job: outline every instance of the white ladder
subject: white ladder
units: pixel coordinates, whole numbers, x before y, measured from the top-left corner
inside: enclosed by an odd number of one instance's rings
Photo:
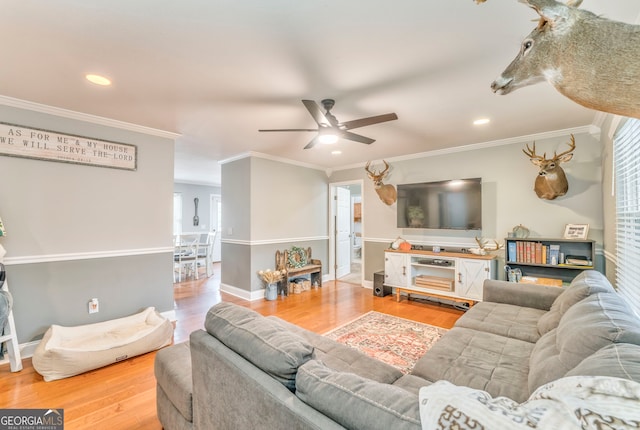
[[[7,353],[9,357],[10,367],[12,372],[17,372],[23,369],[20,353],[12,310],[11,310],[9,314],[7,323],[5,327],[5,334],[0,337],[0,345],[7,341]]]
[[[5,334],[0,336],[0,349],[4,343],[7,342],[7,353],[9,357],[10,367],[12,372],[17,372],[23,369],[22,363],[17,335],[15,328],[15,324],[13,316],[13,310],[11,309],[8,316],[7,323],[5,326]],[[3,262],[4,249],[0,244],[0,262]],[[6,279],[1,289],[8,292],[8,283]]]

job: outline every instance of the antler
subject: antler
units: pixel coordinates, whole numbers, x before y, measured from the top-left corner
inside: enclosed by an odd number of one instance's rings
[[[570,149],[559,154],[558,155],[555,151],[554,154],[553,160],[556,160],[574,151],[576,147],[575,139],[573,134],[570,135],[571,143],[569,143],[570,147]]]
[[[486,246],[486,241],[479,239],[481,238],[475,237],[475,240],[478,245],[478,248],[482,250],[484,250],[485,244]]]
[[[389,165],[384,159],[383,162],[385,165],[385,169],[379,172],[373,171],[372,172],[369,168],[371,163],[369,160],[366,164],[365,169],[366,171],[372,179],[377,180],[381,180],[389,169]]]
[[[499,244],[494,238],[493,241],[495,244],[495,248],[491,247],[487,249],[486,246],[487,246],[487,242],[481,238],[475,237],[475,240],[478,245],[479,250],[490,251],[497,251],[504,247],[504,244]]]
[[[378,174],[382,177],[383,176],[384,176],[389,169],[389,165],[384,159],[383,162],[385,165],[385,169]]]
[[[369,175],[373,175],[374,174],[370,169],[369,171],[369,167],[371,163],[369,160],[366,164],[365,169],[365,170]]]
[[[527,143],[526,147],[526,151],[525,149],[521,150],[531,159],[544,160],[546,159],[546,151],[542,156],[536,155],[535,150],[535,140],[533,143],[533,149],[531,149]]]

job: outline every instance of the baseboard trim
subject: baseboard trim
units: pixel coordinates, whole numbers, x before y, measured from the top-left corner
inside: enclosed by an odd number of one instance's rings
[[[252,301],[263,299],[265,294],[265,289],[262,289],[250,292],[228,284],[220,283],[220,289],[221,291],[232,295],[245,300]]]
[[[31,358],[35,352],[35,350],[40,341],[35,341],[19,344],[19,347],[21,359]],[[8,354],[5,354],[5,357],[0,361],[0,365],[10,364],[8,357]]]

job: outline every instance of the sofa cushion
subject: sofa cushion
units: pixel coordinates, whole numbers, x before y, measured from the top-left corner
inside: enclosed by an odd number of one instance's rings
[[[421,428],[419,414],[418,396],[398,387],[373,381],[348,372],[339,372],[327,367],[321,362],[317,360],[310,360],[299,368],[296,384],[296,396],[309,405],[340,423],[346,428],[367,430],[410,429],[416,430]]]
[[[392,384],[397,387],[404,389],[418,396],[419,391],[422,387],[427,386],[432,384],[432,382],[420,377],[415,375],[407,374],[401,377]]]
[[[489,302],[480,302],[471,308],[462,316],[458,320],[455,324],[456,327],[463,327],[496,334],[535,343],[540,337],[537,326],[538,320],[548,311],[532,308],[522,307],[508,304]]]
[[[615,293],[599,293],[590,296],[577,303],[567,310],[561,319],[558,327],[543,335],[535,346],[530,358],[529,389],[533,391],[540,386],[563,376],[586,358],[607,345],[614,343],[630,343],[640,345],[640,321],[626,303]]]
[[[472,388],[485,390],[495,396],[506,396],[518,401],[522,401],[528,397],[527,377],[529,372],[529,357],[534,347],[533,343],[461,327],[454,327],[445,334],[415,365],[412,374],[434,382],[440,380],[446,380],[458,385],[466,385]]]
[[[587,270],[580,273],[562,293],[556,299],[553,303],[548,313],[540,318],[538,322],[538,330],[540,335],[544,335],[558,326],[560,320],[566,311],[576,303],[593,294],[604,292],[615,292],[615,291],[605,276],[599,272],[594,270]]]
[[[266,317],[274,321],[293,332],[299,335],[314,347],[313,358],[321,360],[327,366],[337,371],[354,373],[360,376],[383,383],[392,383],[403,375],[401,371],[391,365],[375,359],[353,348],[340,343],[326,337],[312,332],[273,316]]]
[[[612,429],[636,429],[640,420],[640,384],[628,380],[608,377],[574,377],[563,378],[543,386],[534,392],[526,402],[520,404],[504,397],[493,397],[488,393],[462,386],[455,386],[446,381],[440,381],[422,389],[419,396],[421,421],[423,430],[442,429],[507,429],[512,430],[551,429],[574,430],[603,428]]]
[[[301,337],[250,309],[229,303],[221,303],[214,306],[208,311],[205,321],[205,329],[228,347],[238,353],[260,369],[274,377],[291,390],[295,390],[295,380],[298,367],[312,357],[313,347]]]
[[[619,343],[621,344],[611,344],[599,350],[592,355],[586,358],[578,365],[565,374],[567,376],[605,376],[623,378],[633,380],[640,383],[640,346],[631,344]]]

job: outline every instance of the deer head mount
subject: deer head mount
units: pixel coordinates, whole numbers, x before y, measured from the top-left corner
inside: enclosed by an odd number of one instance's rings
[[[519,53],[490,87],[497,94],[505,95],[519,88],[546,80],[562,94],[577,103],[588,108],[625,116],[640,118],[640,63],[640,26],[610,20],[578,8],[582,0],[568,0],[566,5],[552,0],[519,0],[537,12],[540,17],[537,27],[523,40]],[[487,0],[474,0],[479,4]]]
[[[574,136],[571,135],[570,149],[559,154],[555,152],[553,157],[547,160],[545,152],[542,157],[535,154],[535,141],[532,148],[528,146],[523,151],[530,159],[533,164],[539,167],[538,175],[535,181],[534,190],[539,198],[548,200],[552,200],[567,193],[568,189],[568,182],[564,171],[560,165],[561,163],[570,161],[573,156],[573,152],[576,146]]]
[[[372,179],[376,193],[377,193],[381,201],[387,205],[391,205],[395,202],[397,198],[397,194],[396,190],[394,186],[389,184],[384,184],[382,181],[386,176],[389,169],[389,164],[383,160],[385,166],[384,170],[377,172],[374,169],[373,171],[369,169],[371,162],[367,162],[365,169],[367,173],[369,178]]]

